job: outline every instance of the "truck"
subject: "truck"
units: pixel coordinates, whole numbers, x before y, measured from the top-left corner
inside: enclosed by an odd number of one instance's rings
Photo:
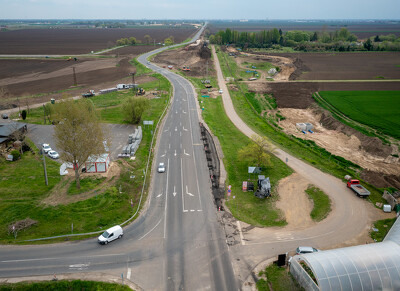
[[[90,90],[86,93],[82,94],[82,97],[86,98],[90,97],[95,96],[95,94],[94,90]]]
[[[347,183],[347,187],[351,189],[355,192],[357,196],[364,197],[366,197],[370,195],[370,191],[369,191],[364,187],[360,184],[359,180],[353,179],[349,179]]]

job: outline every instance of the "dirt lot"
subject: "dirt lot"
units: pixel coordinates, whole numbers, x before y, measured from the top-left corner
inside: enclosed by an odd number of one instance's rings
[[[129,37],[133,37],[144,42],[144,36],[148,35],[157,42],[161,42],[169,36],[173,36],[176,43],[182,42],[195,32],[195,28],[165,28],[156,27],[152,28],[138,28],[116,29],[29,29],[0,32],[0,54],[68,54],[72,55],[77,54],[84,54],[114,46],[117,39]]]

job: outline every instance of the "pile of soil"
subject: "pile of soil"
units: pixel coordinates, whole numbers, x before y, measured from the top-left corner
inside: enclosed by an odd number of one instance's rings
[[[383,174],[384,173],[365,170],[361,173],[360,177],[362,178],[362,179],[378,188],[395,187],[393,188],[400,189],[400,176]]]

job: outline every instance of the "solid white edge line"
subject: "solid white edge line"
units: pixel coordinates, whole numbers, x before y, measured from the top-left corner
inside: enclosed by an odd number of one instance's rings
[[[166,228],[167,212],[167,203],[168,183],[169,167],[169,159],[168,157],[167,164],[167,175],[166,188],[165,195],[166,193],[165,198],[165,208],[164,212],[165,210],[164,221],[164,240],[166,237]]]
[[[159,221],[153,228],[140,238],[139,237],[139,241],[143,239],[144,238],[154,230],[160,223],[162,219],[162,217]]]

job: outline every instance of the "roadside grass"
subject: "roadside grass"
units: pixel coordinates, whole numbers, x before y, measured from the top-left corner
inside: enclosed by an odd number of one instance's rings
[[[366,125],[394,138],[400,139],[400,91],[324,91],[319,92],[320,96],[340,112],[351,119]]]
[[[51,206],[42,204],[42,200],[49,196],[54,186],[61,187],[68,191],[69,184],[62,180],[59,174],[59,163],[46,158],[49,186],[44,185],[43,163],[37,149],[33,153],[29,152],[24,153],[21,160],[11,163],[0,158],[0,213],[0,243],[20,243],[24,240],[61,235],[71,234],[73,225],[73,233],[81,233],[101,231],[113,225],[121,223],[130,218],[139,206],[139,201],[143,183],[144,172],[149,154],[153,128],[144,126],[142,142],[136,153],[134,161],[130,160],[116,161],[121,168],[120,176],[110,180],[91,198],[85,200],[64,205]],[[171,92],[170,83],[165,83],[169,85],[161,88],[163,92],[162,97],[157,99],[153,98],[149,102],[149,106],[143,115],[142,120],[153,120],[156,125],[168,103]],[[27,218],[30,218],[39,222],[29,228],[19,231],[15,240],[13,233],[8,233],[8,225]],[[118,95],[112,94],[99,98],[98,105],[111,104]],[[75,240],[87,238],[87,236],[54,239],[50,241]],[[92,190],[96,183],[87,186],[83,173],[81,182],[86,190]],[[142,201],[146,200],[150,176],[148,175],[146,181],[146,186]],[[70,195],[79,195],[76,190],[71,186]],[[115,120],[122,117],[114,116]],[[30,143],[32,148],[36,149],[34,145]],[[121,115],[119,111],[114,115]],[[159,84],[165,84],[161,80]],[[49,241],[36,242],[45,243]]]
[[[283,178],[291,174],[292,170],[276,157],[271,155],[272,166],[263,170],[263,174],[270,177],[272,190],[272,197],[265,199],[260,199],[254,196],[253,192],[243,192],[241,186],[243,181],[252,181],[256,184],[256,177],[253,176],[249,177],[248,171],[248,166],[253,166],[241,161],[238,157],[238,150],[253,142],[243,134],[234,126],[225,113],[220,95],[217,99],[199,97],[200,106],[204,108],[202,115],[205,121],[219,141],[221,145],[224,155],[224,163],[228,175],[226,183],[232,186],[232,196],[226,200],[226,204],[235,217],[250,224],[258,226],[282,226],[286,225],[286,221],[282,217],[281,211],[275,208],[275,203],[278,198],[275,189],[279,181]],[[203,84],[201,84],[200,79],[190,78],[196,88],[201,88]],[[210,78],[212,84],[217,81]]]
[[[374,241],[379,242],[383,241],[383,240],[395,222],[397,218],[390,218],[392,219],[387,219],[375,221],[373,225],[373,227],[377,229],[378,231],[376,232],[372,230],[370,231],[370,235],[373,240],[374,238]]]
[[[288,268],[283,268],[273,264],[266,267],[264,271],[260,271],[258,275],[260,278],[256,284],[257,290],[262,291],[271,291],[269,290],[278,291],[292,291],[303,290],[288,271]]]
[[[313,201],[313,208],[310,214],[312,220],[317,222],[321,221],[326,218],[329,214],[331,210],[331,202],[329,196],[324,193],[323,191],[318,188],[311,185],[309,185],[308,189],[305,191],[309,197],[309,199]]]
[[[286,135],[279,126],[279,124],[267,120],[259,115],[252,105],[244,93],[248,92],[246,84],[239,82],[234,82],[240,91],[229,90],[234,107],[241,119],[246,121],[247,125],[257,133],[268,138],[273,143],[287,152],[323,171],[331,174],[345,181],[343,176],[348,175],[360,179],[360,167],[341,157],[336,156],[318,146],[314,142],[297,138],[291,135]],[[225,77],[236,77],[234,69],[231,75],[230,67],[234,67],[233,61],[217,47],[216,49],[222,71]],[[375,205],[376,202],[385,202],[380,191],[376,188],[370,185],[365,186],[372,192],[368,199]]]
[[[84,193],[86,192],[94,189],[106,179],[105,177],[87,177],[85,178],[80,179],[80,188],[79,190],[76,186],[76,182],[74,179],[72,183],[71,182],[68,189],[67,192],[69,195],[74,195]]]
[[[46,290],[50,291],[63,290],[96,290],[119,291],[126,291],[131,290],[128,286],[115,283],[99,282],[94,281],[72,280],[73,281],[65,280],[61,280],[57,281],[28,282],[10,283],[0,283],[0,291],[17,291],[40,290]]]

